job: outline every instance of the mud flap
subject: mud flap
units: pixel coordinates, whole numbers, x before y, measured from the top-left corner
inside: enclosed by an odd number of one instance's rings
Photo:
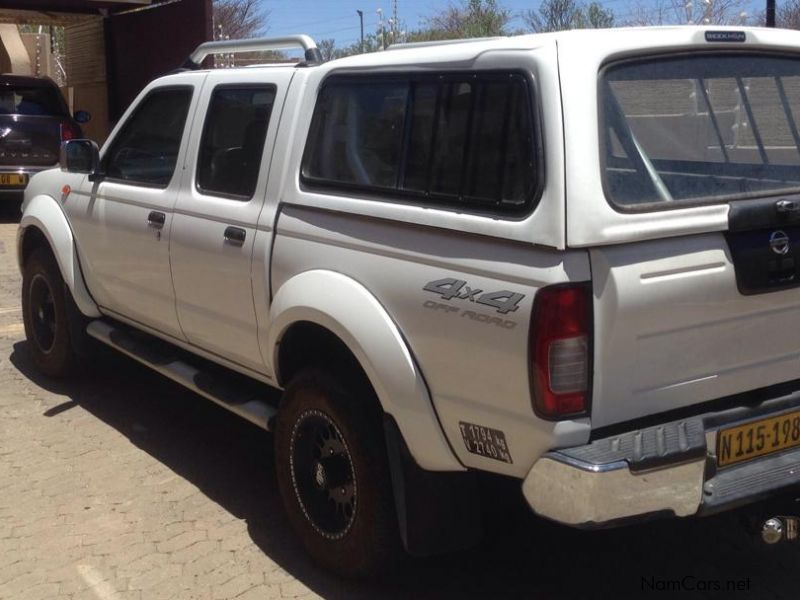
[[[73,351],[81,357],[86,357],[91,355],[92,345],[92,339],[86,334],[86,328],[90,319],[83,315],[77,305],[68,286],[64,284],[65,307],[71,344]]]
[[[413,556],[423,557],[446,553],[468,548],[477,544],[482,536],[482,524],[477,477],[472,472],[436,472],[423,470],[414,461],[394,419],[388,413],[384,418],[384,428],[400,534],[406,551]]]

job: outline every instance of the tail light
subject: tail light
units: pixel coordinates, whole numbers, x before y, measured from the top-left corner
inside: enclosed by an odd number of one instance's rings
[[[534,304],[530,333],[531,380],[534,409],[537,415],[552,420],[584,414],[588,412],[591,381],[592,296],[590,283],[548,286],[537,292]]]
[[[60,124],[60,134],[61,142],[65,142],[77,138],[81,135],[75,126],[67,122]]]

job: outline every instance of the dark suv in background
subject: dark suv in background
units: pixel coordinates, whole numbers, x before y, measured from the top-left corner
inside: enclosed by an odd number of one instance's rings
[[[0,201],[9,198],[21,199],[24,190],[31,176],[39,171],[55,166],[58,162],[61,142],[83,137],[79,123],[89,122],[90,116],[86,111],[77,111],[74,117],[70,115],[68,107],[57,85],[51,79],[12,75],[0,75]]]

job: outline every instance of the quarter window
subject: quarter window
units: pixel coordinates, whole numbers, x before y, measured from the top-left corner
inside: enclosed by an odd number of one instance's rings
[[[505,73],[483,73],[478,75],[450,75],[439,77],[411,76],[387,79],[334,77],[325,84],[316,107],[302,171],[305,183],[356,189],[383,195],[387,191],[420,203],[447,205],[508,214],[519,214],[530,210],[540,178],[532,106],[526,81],[521,75]]]
[[[105,161],[105,171],[108,178],[139,184],[161,187],[167,187],[174,173],[192,94],[192,88],[182,87],[157,90],[149,94],[137,108],[113,142]]]
[[[197,186],[200,191],[207,194],[220,195],[246,200],[251,198],[255,192],[269,120],[276,93],[275,85],[255,86],[228,86],[217,88],[212,95],[202,137],[197,170]]]

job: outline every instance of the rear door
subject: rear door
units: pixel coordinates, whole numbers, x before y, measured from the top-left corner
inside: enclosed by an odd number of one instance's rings
[[[751,54],[696,53],[614,63],[602,72],[600,88],[601,118],[600,128],[604,194],[615,211],[638,226],[606,228],[605,233],[629,237],[622,243],[600,245],[591,250],[596,326],[593,426],[600,426],[729,396],[800,378],[800,70],[800,58],[768,53]]]
[[[171,259],[179,320],[189,342],[253,370],[263,371],[263,361],[259,350],[251,273],[254,242],[258,219],[264,203],[275,138],[286,92],[294,72],[293,68],[255,71],[238,75],[235,81],[224,71],[209,74],[201,101],[201,118],[193,133],[185,163],[183,184],[176,204],[171,243]]]

